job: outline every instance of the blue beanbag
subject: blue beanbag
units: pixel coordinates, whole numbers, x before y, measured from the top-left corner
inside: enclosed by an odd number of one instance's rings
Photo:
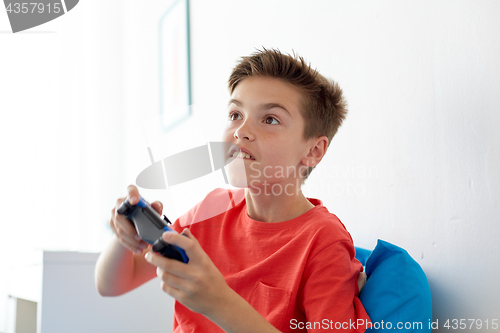
[[[361,262],[361,263],[364,267],[368,258],[372,252],[372,251],[366,249],[355,247],[356,254],[355,255],[356,259]]]
[[[356,258],[365,266],[368,279],[359,297],[369,316],[373,325],[366,332],[376,332],[381,331],[385,332],[389,330],[407,332],[431,332],[430,325],[432,321],[432,306],[430,288],[425,274],[419,264],[403,249],[392,244],[379,239],[376,247],[366,259],[368,250],[356,248]]]

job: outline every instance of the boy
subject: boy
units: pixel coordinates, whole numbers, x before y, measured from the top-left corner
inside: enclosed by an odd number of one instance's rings
[[[230,183],[238,190],[216,189],[174,223],[173,228],[182,234],[164,233],[163,240],[184,249],[190,260],[188,264],[165,258],[153,253],[139,237],[129,221],[115,212],[125,198],[118,199],[109,224],[117,236],[100,257],[96,266],[96,286],[102,296],[115,296],[129,291],[157,276],[161,279],[162,290],[176,299],[174,325],[174,332],[311,332],[336,330],[362,333],[364,325],[355,325],[357,321],[370,321],[357,295],[362,285],[362,265],[355,259],[352,239],[342,223],[322,205],[320,200],[306,198],[299,189],[311,171],[322,159],[332,138],[345,117],[346,107],[340,88],[308,66],[303,59],[264,49],[248,57],[243,57],[234,69],[229,79],[230,99],[228,109],[228,122],[223,134],[223,141],[238,145],[241,149],[238,162],[244,163],[246,174],[229,172]],[[210,218],[204,218],[206,211],[228,203],[227,211]],[[137,203],[139,194],[136,186],[128,186],[128,197],[132,205]],[[155,201],[151,206],[161,214],[162,204]]]

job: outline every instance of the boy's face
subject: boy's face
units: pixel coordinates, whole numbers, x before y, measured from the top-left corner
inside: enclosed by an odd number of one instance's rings
[[[228,118],[222,140],[233,143],[249,151],[254,159],[234,160],[244,164],[246,172],[246,186],[237,186],[245,183],[234,180],[237,176],[230,172],[231,184],[238,187],[260,187],[266,184],[272,185],[279,183],[285,185],[289,183],[297,184],[296,178],[301,183],[300,173],[304,173],[307,164],[311,165],[311,159],[307,157],[313,140],[305,141],[303,137],[304,127],[304,120],[299,110],[301,103],[301,94],[295,87],[279,79],[259,76],[254,76],[246,78],[237,85],[230,98],[227,114]]]

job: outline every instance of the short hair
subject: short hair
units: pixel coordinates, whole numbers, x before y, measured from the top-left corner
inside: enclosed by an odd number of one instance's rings
[[[335,81],[326,78],[308,65],[304,59],[293,52],[293,56],[281,53],[278,49],[265,49],[259,50],[250,56],[243,56],[234,68],[228,80],[228,87],[231,95],[239,83],[247,77],[254,76],[263,76],[277,78],[289,83],[302,92],[301,105],[300,111],[305,123],[303,135],[305,141],[325,135],[328,139],[328,146],[341,125],[347,114],[347,104],[341,89]],[[303,184],[315,167],[308,167],[305,173],[301,175]]]

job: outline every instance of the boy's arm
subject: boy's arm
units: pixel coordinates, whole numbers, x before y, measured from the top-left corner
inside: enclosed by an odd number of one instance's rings
[[[144,259],[143,254],[133,253],[122,245],[115,236],[112,241],[99,257],[96,265],[95,274],[95,281],[98,292],[103,296],[119,296],[134,289],[155,277],[156,277],[156,268],[150,264]]]
[[[140,239],[132,223],[124,216],[117,213],[117,210],[126,198],[119,198],[111,212],[110,222],[110,227],[115,235],[112,241],[106,249],[101,254],[97,262],[95,272],[95,281],[98,292],[103,296],[117,296],[125,293],[137,287],[155,277],[155,267],[146,262],[143,256],[144,250],[148,248],[149,244]],[[136,204],[139,200],[139,192],[135,186],[131,185],[127,188],[129,201],[132,204]],[[163,208],[161,202],[155,202],[151,205],[160,215]]]
[[[360,276],[364,281],[364,274],[360,275],[363,267],[355,258],[355,250],[352,241],[346,239],[334,243],[324,248],[309,261],[304,271],[304,287],[297,300],[301,306],[308,322],[319,322],[327,324],[329,328],[341,327],[343,332],[364,332],[370,319],[359,299],[359,292],[364,283],[360,281]],[[317,332],[313,328],[312,332]]]
[[[257,332],[268,333],[278,333],[279,331],[263,317],[244,299],[228,286],[223,276],[203,250],[198,242],[187,228],[181,233],[186,236],[172,233],[164,233],[163,238],[166,242],[183,248],[189,258],[189,263],[185,264],[175,260],[165,258],[152,252],[146,253],[146,260],[158,268],[157,273],[162,281],[162,289],[192,311],[202,314],[220,327],[226,332],[251,333]]]

